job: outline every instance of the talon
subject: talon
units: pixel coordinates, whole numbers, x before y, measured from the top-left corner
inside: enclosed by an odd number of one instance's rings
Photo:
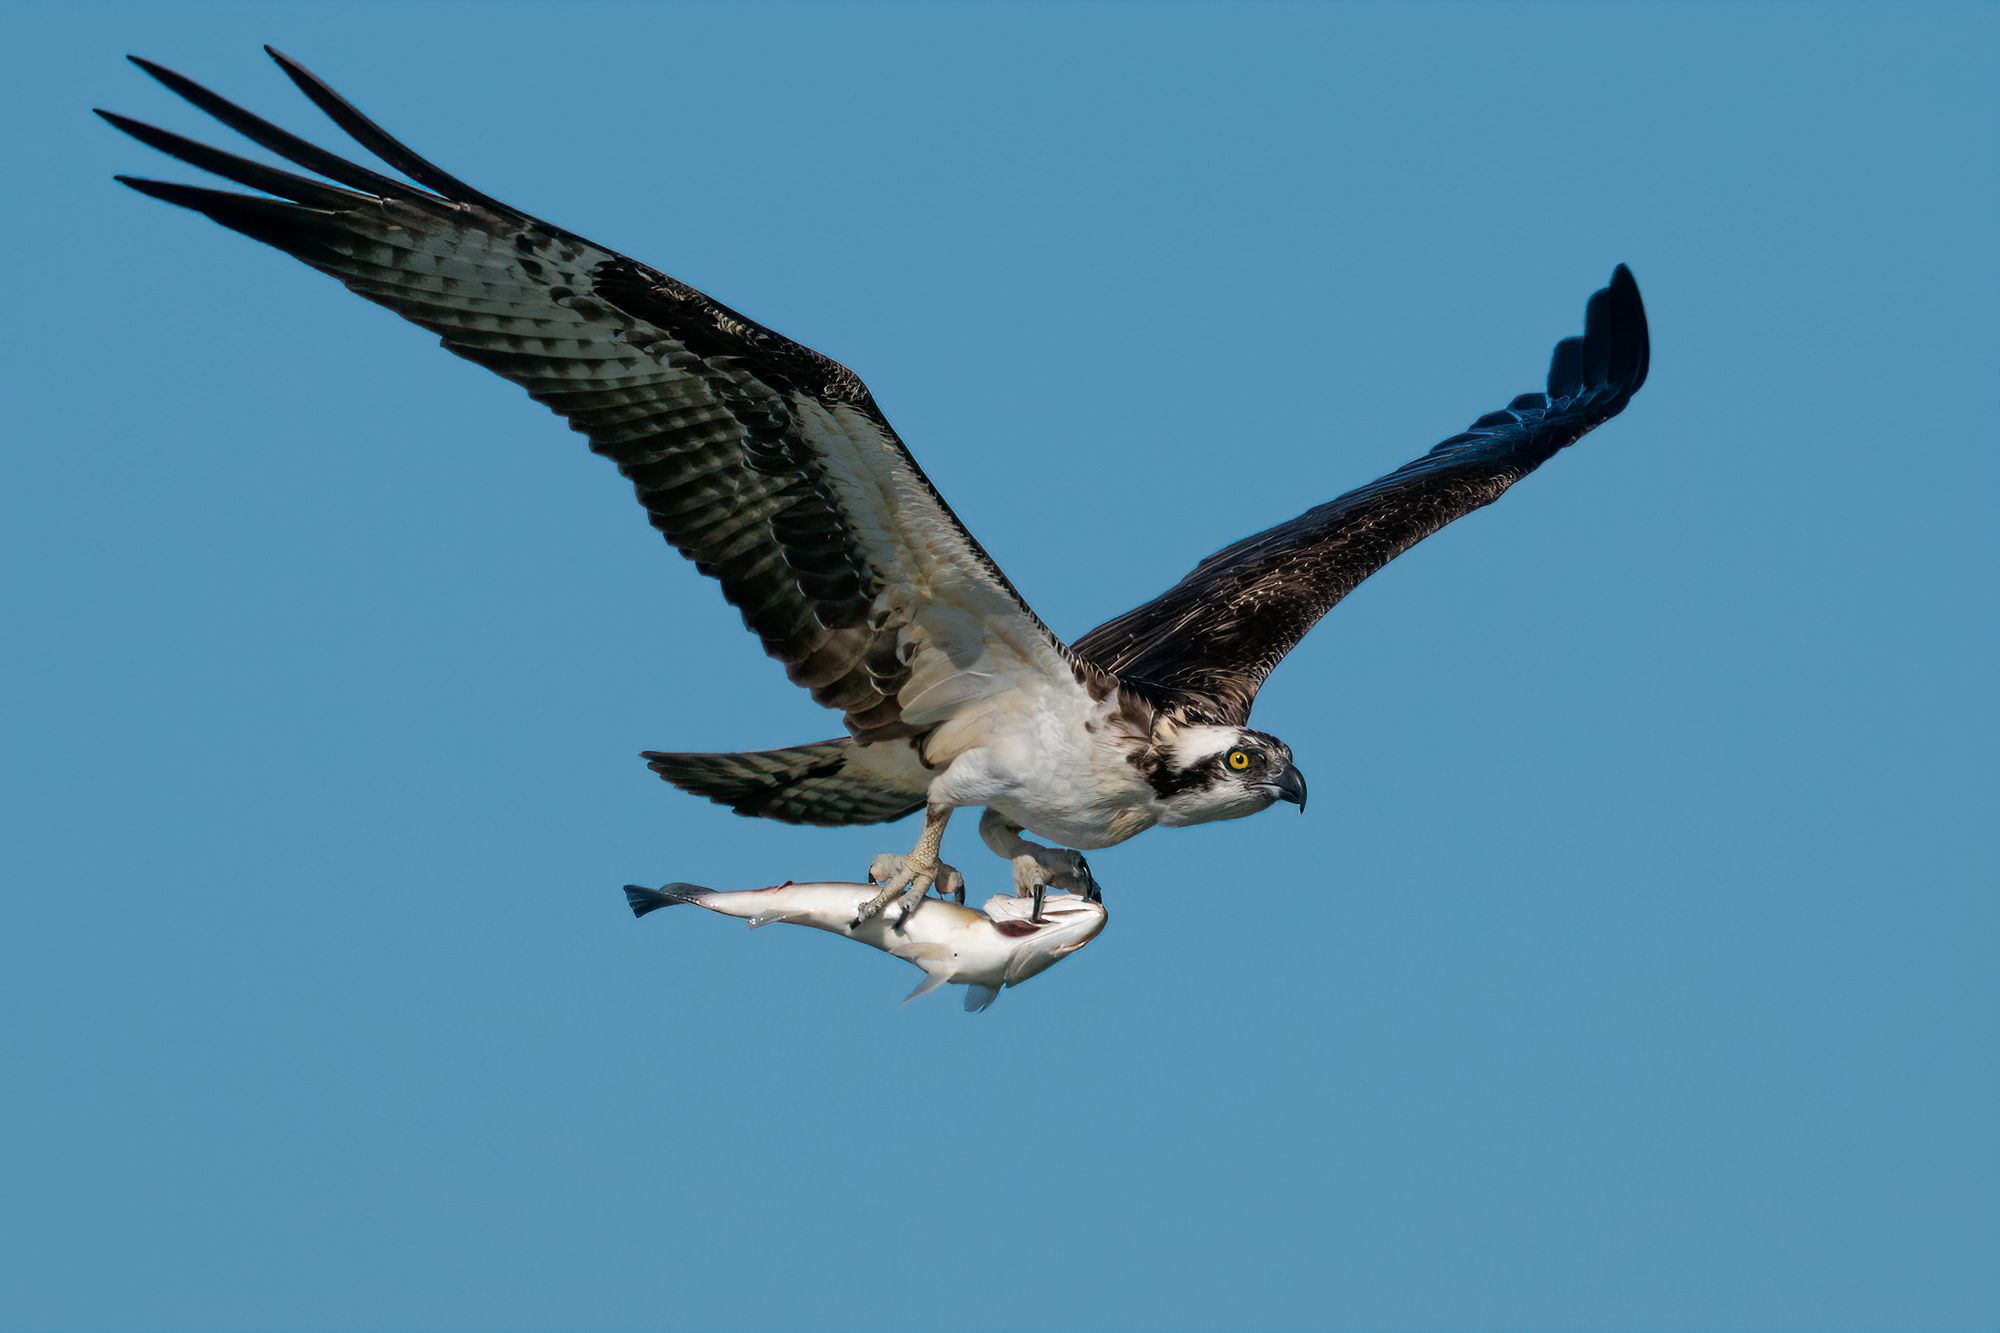
[[[900,933],[913,915],[922,905],[931,882],[928,876],[918,876],[898,901],[900,909],[895,922],[895,927]]]
[[[878,916],[901,895],[909,879],[915,876],[897,876],[882,887],[878,893],[861,907],[855,918],[849,924],[848,929],[853,930]]]
[[[1034,886],[1032,897],[1033,901],[1029,922],[1037,924],[1042,923],[1042,917],[1047,887],[1045,884],[1038,884]]]
[[[955,891],[963,902],[963,876],[940,860],[936,852],[949,811],[949,807],[927,809],[925,832],[914,849],[906,854],[879,854],[869,866],[869,883],[881,885],[879,891],[861,908],[849,930],[881,915],[893,903],[902,903],[892,922],[899,931],[921,904],[926,892],[935,886],[942,897]]]
[[[1080,852],[1077,856],[1077,870],[1082,882],[1084,895],[1087,901],[1097,903],[1102,901],[1101,889],[1085,859]]]
[[[942,871],[934,883],[934,887],[940,898],[948,898],[960,905],[964,905],[966,898],[966,885],[963,875],[954,867],[942,866]]]

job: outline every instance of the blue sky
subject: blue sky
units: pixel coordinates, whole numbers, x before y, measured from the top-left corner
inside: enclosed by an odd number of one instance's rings
[[[2000,915],[1995,905],[1996,13],[1980,6],[760,7],[97,5],[4,8],[8,393],[6,795],[0,1322],[23,1329],[678,1328],[1972,1329],[2000,1323]],[[672,272],[859,369],[953,504],[1058,632],[1076,634],[1156,592],[1209,550],[1392,468],[1528,388],[1616,261],[1633,265],[1653,319],[1653,378],[1625,417],[1364,585],[1285,663],[1257,706],[1312,778],[1312,810],[1151,836],[1095,856],[1113,918],[1091,950],[972,1019],[943,999],[897,1008],[914,972],[823,936],[624,911],[619,884],[851,875],[914,829],[801,830],[739,819],[659,784],[636,751],[784,745],[836,729],[764,659],[714,590],[658,543],[612,471],[519,393],[275,252],[116,188],[113,171],[190,176],[90,118],[97,104],[227,141],[120,59],[141,51],[326,142],[336,136],[257,50],[282,46],[457,175]],[[946,846],[982,891],[1004,879],[966,826]]]

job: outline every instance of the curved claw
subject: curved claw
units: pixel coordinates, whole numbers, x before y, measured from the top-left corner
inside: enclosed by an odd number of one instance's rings
[[[954,867],[940,863],[940,871],[932,885],[940,898],[950,898],[960,905],[964,904],[966,897],[966,883],[963,875]]]
[[[906,896],[906,891],[914,881],[919,881],[921,877],[912,872],[903,871],[888,878],[877,893],[866,903],[862,905],[847,927],[850,931],[881,915],[891,904]],[[914,890],[919,897],[928,885],[928,880],[921,880],[921,886]],[[900,920],[907,918],[908,909]]]
[[[898,902],[899,911],[894,924],[899,930],[921,905],[927,893],[928,885],[914,885],[903,893]]]
[[[1087,902],[1102,903],[1101,888],[1089,866],[1087,859],[1079,852],[1076,857],[1077,871],[1083,882],[1083,894]]]
[[[852,930],[879,916],[893,905],[902,904],[895,923],[899,928],[918,907],[927,892],[935,887],[941,897],[954,897],[962,906],[965,896],[964,877],[957,869],[941,861],[930,861],[928,870],[921,864],[911,864],[911,856],[884,853],[871,862],[868,882],[882,885],[879,892],[860,909],[847,928]]]

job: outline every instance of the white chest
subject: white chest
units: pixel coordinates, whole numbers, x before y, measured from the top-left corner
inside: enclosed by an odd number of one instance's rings
[[[987,806],[1034,834],[1068,847],[1087,850],[1119,843],[1157,822],[1155,793],[1129,759],[1131,739],[1111,724],[1116,701],[1107,700],[1068,710],[1037,711],[1019,717],[1019,724],[989,735],[986,743],[956,760],[932,793],[955,804]]]

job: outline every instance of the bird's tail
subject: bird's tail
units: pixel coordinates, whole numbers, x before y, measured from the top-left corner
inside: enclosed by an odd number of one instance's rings
[[[629,884],[624,886],[628,903],[635,917],[641,917],[660,908],[693,902],[710,891],[700,886],[683,883],[670,883],[657,890]]]
[[[732,808],[736,813],[793,823],[829,826],[874,824],[904,817],[924,805],[923,787],[912,790],[879,774],[861,771],[853,762],[854,742],[846,737],[774,750],[730,753],[643,752],[650,768],[674,786]]]

